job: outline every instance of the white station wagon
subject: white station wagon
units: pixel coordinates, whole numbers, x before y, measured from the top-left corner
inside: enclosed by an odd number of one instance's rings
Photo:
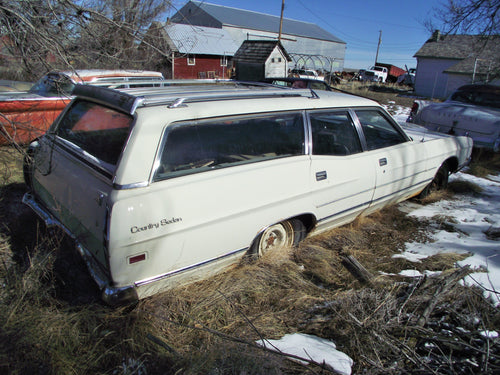
[[[444,186],[450,173],[458,170],[469,161],[472,139],[427,133],[407,134],[380,105],[371,100],[339,93],[234,84],[228,85],[175,86],[162,88],[115,90],[85,85],[76,87],[75,98],[54,123],[46,134],[31,144],[25,166],[25,178],[30,190],[23,199],[50,225],[59,225],[74,239],[94,278],[103,291],[103,299],[110,304],[146,297],[172,286],[203,278],[247,254],[258,256],[282,246],[293,246],[307,235],[350,222],[361,215],[426,192],[430,185]]]

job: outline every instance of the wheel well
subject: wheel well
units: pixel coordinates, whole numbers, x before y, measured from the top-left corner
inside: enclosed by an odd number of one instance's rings
[[[456,157],[452,157],[448,159],[442,164],[446,164],[448,168],[449,172],[453,172],[457,171],[458,167],[458,160]]]
[[[308,233],[316,226],[317,221],[314,215],[312,214],[303,214],[295,217],[294,218],[299,220],[302,221],[302,222],[306,228]]]

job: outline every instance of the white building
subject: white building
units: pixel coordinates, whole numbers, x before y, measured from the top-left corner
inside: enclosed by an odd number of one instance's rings
[[[241,45],[245,40],[277,40],[279,35],[280,17],[261,13],[196,1],[189,1],[172,17],[171,22],[216,28],[220,28],[227,31],[237,45]],[[346,43],[315,24],[283,18],[281,43],[292,59],[291,68],[298,67],[305,67],[319,70],[332,71],[342,71],[344,66]]]
[[[473,83],[494,83],[499,84],[500,54],[500,36],[492,36],[488,37],[477,35],[441,35],[437,30],[428,41],[414,55],[417,59],[417,68],[415,80],[415,94],[431,98],[446,98],[460,86]]]

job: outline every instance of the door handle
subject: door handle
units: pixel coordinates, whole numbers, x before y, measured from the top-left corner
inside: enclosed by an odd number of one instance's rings
[[[325,171],[319,171],[321,172],[316,172],[316,180],[319,181],[327,179],[327,172]]]
[[[379,159],[379,164],[380,166],[384,166],[387,165],[387,160],[386,158],[383,158]]]

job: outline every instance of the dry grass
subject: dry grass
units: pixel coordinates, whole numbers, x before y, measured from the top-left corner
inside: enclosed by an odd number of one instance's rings
[[[409,87],[393,84],[382,84],[365,82],[351,81],[334,86],[336,88],[349,93],[373,99],[383,105],[388,105],[389,111],[394,106],[402,106],[411,108],[414,98]]]
[[[472,157],[472,162],[470,166],[468,172],[473,175],[481,177],[486,177],[492,174],[497,174],[500,170],[500,153],[495,153],[482,149],[478,150],[474,150]]]
[[[405,241],[426,241],[428,225],[453,225],[445,218],[434,218],[428,223],[408,217],[394,206],[348,225],[306,240],[295,249],[284,249],[252,263],[245,261],[210,279],[183,287],[140,301],[137,305],[114,309],[101,305],[98,294],[71,242],[60,232],[46,230],[19,201],[25,189],[22,183],[18,157],[6,153],[6,164],[0,201],[0,373],[76,374],[283,374],[326,373],[316,365],[306,367],[256,347],[255,341],[263,338],[278,338],[287,333],[299,332],[312,334],[332,340],[355,361],[354,372],[375,374],[424,373],[450,374],[479,369],[486,373],[498,370],[498,348],[477,334],[479,329],[499,329],[500,315],[478,292],[455,283],[444,294],[439,288],[455,269],[454,264],[462,257],[455,254],[436,255],[418,264],[391,257],[404,248]],[[361,282],[343,266],[342,258],[352,254],[375,277],[370,285]],[[390,276],[408,268],[441,270],[443,275],[425,280]],[[424,327],[416,325],[432,298],[438,302]],[[480,363],[476,367],[463,361],[465,348],[473,341],[476,347],[466,355]],[[453,350],[443,333],[446,328],[458,341]],[[462,193],[475,195],[474,184],[455,188]],[[443,355],[429,349],[426,343],[433,343]],[[488,356],[477,352],[490,344]],[[457,326],[472,332],[469,336],[460,333]]]

